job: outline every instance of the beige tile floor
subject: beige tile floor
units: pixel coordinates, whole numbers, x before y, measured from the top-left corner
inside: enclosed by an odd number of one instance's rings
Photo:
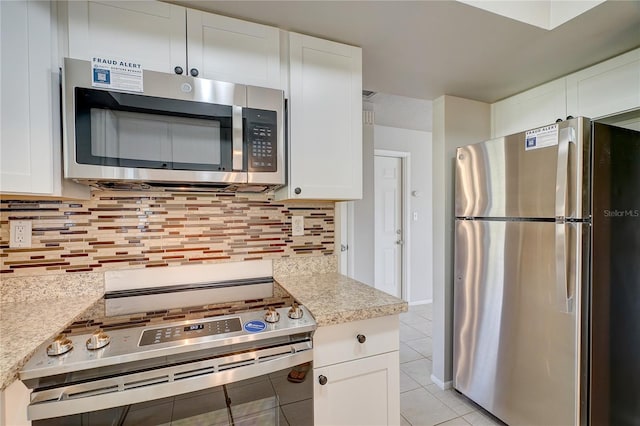
[[[431,381],[432,367],[432,304],[410,306],[409,311],[400,315],[400,386],[401,424],[405,426],[427,426],[438,425],[443,426],[492,425],[501,425],[485,413],[476,405],[463,396],[453,390],[443,391]]]

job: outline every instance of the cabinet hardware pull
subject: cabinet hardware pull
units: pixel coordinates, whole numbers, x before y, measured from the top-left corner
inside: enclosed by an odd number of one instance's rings
[[[362,344],[365,343],[366,340],[366,336],[362,334],[358,334],[357,337],[358,342]]]
[[[191,76],[196,77],[199,75],[199,71],[195,68],[192,68],[190,71]]]
[[[179,75],[182,75],[183,73],[183,68],[179,66],[177,66],[174,68],[174,72]]]
[[[327,377],[323,375],[320,375],[318,379],[320,385],[326,385],[326,384],[328,381]]]

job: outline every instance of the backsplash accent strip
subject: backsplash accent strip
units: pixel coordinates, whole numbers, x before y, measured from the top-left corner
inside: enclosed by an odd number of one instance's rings
[[[269,194],[199,194],[120,192],[94,191],[90,200],[81,202],[60,200],[24,201],[0,200],[0,274],[13,276],[71,272],[96,272],[113,269],[128,269],[134,267],[159,267],[201,263],[332,255],[334,248],[334,202],[274,202]],[[9,248],[9,220],[32,220],[32,247],[21,249]],[[305,216],[305,236],[291,237],[291,214]]]

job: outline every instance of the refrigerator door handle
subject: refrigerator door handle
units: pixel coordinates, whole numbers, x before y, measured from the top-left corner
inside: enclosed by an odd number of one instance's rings
[[[556,265],[556,298],[560,312],[570,313],[573,312],[573,297],[569,293],[570,289],[567,271],[567,258],[567,242],[566,227],[570,225],[563,221],[556,223],[555,241],[556,243],[555,251]]]
[[[555,215],[557,219],[564,219],[567,215],[566,208],[567,200],[567,196],[569,152],[569,143],[575,143],[575,131],[573,127],[562,128],[559,132],[556,183]]]

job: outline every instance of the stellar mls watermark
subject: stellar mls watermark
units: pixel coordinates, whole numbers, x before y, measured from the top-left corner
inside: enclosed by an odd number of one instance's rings
[[[605,209],[604,212],[604,216],[607,217],[640,217],[640,210],[636,209],[622,210],[609,210]]]

